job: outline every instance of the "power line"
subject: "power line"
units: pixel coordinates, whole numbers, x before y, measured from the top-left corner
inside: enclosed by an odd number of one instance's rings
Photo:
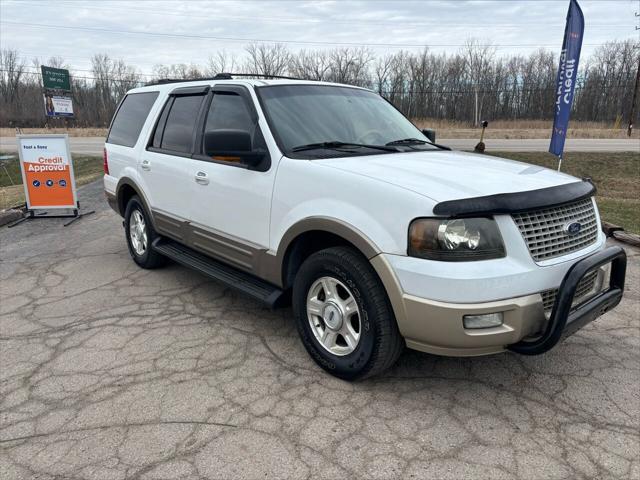
[[[131,72],[126,74],[130,75],[150,77],[156,77],[159,75],[151,73],[133,72]],[[80,69],[74,68],[70,68],[68,69],[72,72],[74,71],[78,72],[93,73],[94,71],[95,70]],[[29,66],[25,66],[22,68],[27,68],[36,70],[34,71],[26,72],[29,73],[39,74],[41,73],[37,71],[37,67]]]
[[[444,44],[422,43],[418,44],[402,43],[369,43],[314,41],[271,39],[248,38],[181,34],[174,33],[148,32],[89,27],[73,26],[52,25],[32,23],[7,21],[1,20],[0,24],[24,26],[34,28],[38,28],[78,30],[106,33],[128,34],[170,38],[182,38],[204,40],[213,40],[230,42],[257,43],[273,43],[303,45],[323,45],[340,46],[363,47],[403,47],[407,48],[416,47],[462,47],[466,44]],[[498,48],[519,48],[550,47],[557,46],[557,44],[477,44],[477,46],[493,47]],[[582,46],[601,46],[605,44],[585,44]]]
[[[18,51],[17,53],[25,60],[29,61],[35,59],[48,58],[59,57],[65,60],[69,58],[75,59],[92,60],[93,56],[72,55],[68,54],[52,53],[42,53],[44,52],[36,53],[32,52]],[[123,58],[123,60],[127,61],[130,63],[134,63],[137,65],[149,65],[151,66],[162,65],[158,62],[140,62],[136,60],[127,60]],[[188,62],[182,62],[180,63],[192,64],[197,63],[192,60]]]
[[[132,85],[144,83],[148,80],[134,80],[120,79],[116,79],[108,78],[110,79],[105,79],[109,82],[127,83]],[[85,76],[70,75],[71,79],[96,80],[106,80],[101,78]],[[22,73],[25,75],[32,75],[40,77],[42,76],[40,72],[30,71],[23,71]],[[15,72],[14,70],[0,69],[0,72]]]
[[[257,17],[261,23],[304,23],[321,25],[325,23],[354,26],[358,25],[367,26],[389,26],[392,21],[404,27],[412,26],[419,27],[431,26],[442,27],[474,27],[486,29],[486,25],[476,22],[469,22],[465,23],[459,22],[422,22],[406,21],[402,19],[393,19],[385,21],[368,21],[349,19],[298,17],[270,17],[261,15]],[[128,12],[152,15],[206,19],[225,20],[237,20],[245,22],[256,22],[256,17],[233,15],[212,15],[193,14],[176,11],[163,11],[131,8],[127,7]],[[565,23],[527,22],[521,23],[492,23],[490,28],[519,28],[535,26],[548,27],[562,27]],[[92,4],[82,6],[91,11],[95,10],[114,11],[122,12],[121,9],[101,5],[97,6]],[[589,24],[589,28],[616,28],[633,27],[633,25],[619,24]],[[72,5],[77,8],[77,3],[58,0],[55,5]],[[18,2],[22,5],[39,5],[33,3],[25,2]]]

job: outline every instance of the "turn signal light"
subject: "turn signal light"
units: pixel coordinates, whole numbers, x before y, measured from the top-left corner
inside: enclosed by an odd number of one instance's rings
[[[497,327],[503,324],[503,312],[499,312],[495,313],[472,315],[463,315],[463,324],[465,329],[477,329]]]

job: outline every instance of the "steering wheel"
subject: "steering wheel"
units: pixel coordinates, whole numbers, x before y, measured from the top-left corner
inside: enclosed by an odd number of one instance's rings
[[[367,144],[372,144],[379,145],[384,144],[384,137],[382,133],[376,130],[371,129],[367,131],[358,137],[358,143]]]

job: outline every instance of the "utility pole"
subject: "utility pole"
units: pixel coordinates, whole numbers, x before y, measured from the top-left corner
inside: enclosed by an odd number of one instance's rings
[[[478,105],[478,89],[476,86],[475,93],[475,107],[474,122],[474,126],[477,127],[478,125],[479,118]]]
[[[633,128],[633,124],[635,116],[635,110],[637,99],[640,81],[640,54],[639,56],[638,63],[638,67],[635,84],[634,90],[629,117],[629,121],[627,133],[628,137],[631,137]]]
[[[634,89],[629,118],[629,121],[627,133],[628,137],[631,137],[633,128],[633,124],[635,116],[635,111],[640,81],[640,53],[639,51],[638,60],[638,67]],[[640,17],[640,12],[636,12],[635,15],[636,17]],[[640,27],[636,26],[634,30],[640,30]]]

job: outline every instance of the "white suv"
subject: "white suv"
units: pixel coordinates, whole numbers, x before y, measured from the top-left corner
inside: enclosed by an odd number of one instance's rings
[[[193,268],[273,307],[291,303],[302,342],[317,364],[339,378],[354,379],[374,375],[392,365],[405,346],[434,354],[456,356],[484,355],[509,350],[525,354],[540,354],[620,302],[624,286],[626,258],[622,248],[606,248],[591,182],[543,168],[500,158],[457,152],[436,144],[432,130],[421,132],[387,101],[369,90],[344,85],[294,80],[242,80],[224,74],[212,79],[179,83],[167,82],[131,90],[122,101],[114,117],[105,146],[105,190],[110,204],[124,219],[127,243],[133,260],[144,269],[160,266],[168,258]]]

